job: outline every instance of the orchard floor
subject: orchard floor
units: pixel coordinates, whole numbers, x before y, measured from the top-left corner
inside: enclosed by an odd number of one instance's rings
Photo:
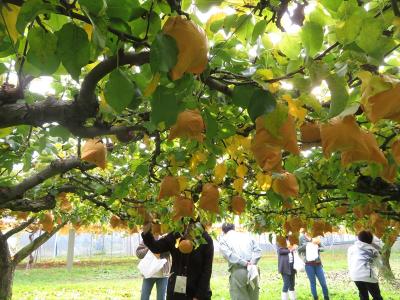
[[[35,268],[27,271],[21,267],[16,272],[14,286],[14,300],[39,300],[62,299],[68,300],[79,299],[86,300],[99,299],[140,299],[141,279],[136,267],[138,261],[134,258],[93,258],[89,260],[81,260],[76,264],[71,272],[67,272],[62,262],[54,262],[38,264]],[[354,285],[348,278],[346,268],[347,267],[345,252],[336,250],[324,253],[322,257],[332,300],[351,300],[359,299]],[[271,254],[263,257],[260,262],[261,276],[261,300],[271,300],[280,299],[280,294],[282,283],[281,278],[277,273],[277,257]],[[211,283],[213,292],[213,299],[222,300],[229,300],[229,294],[227,264],[221,257],[216,257],[214,263]],[[400,280],[393,285],[381,281],[381,288],[384,300],[400,300]],[[311,299],[308,283],[305,273],[300,273],[297,278],[296,287],[299,300]],[[400,279],[400,251],[392,255],[391,263],[396,277]],[[156,299],[153,295],[152,300]]]

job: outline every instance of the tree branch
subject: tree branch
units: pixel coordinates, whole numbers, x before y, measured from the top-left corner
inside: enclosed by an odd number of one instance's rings
[[[13,260],[12,260],[14,265],[16,265],[19,263],[46,242],[56,233],[68,222],[66,220],[59,225],[54,228],[50,233],[46,232],[41,235],[34,240],[29,244],[21,249],[14,255]]]
[[[84,79],[81,88],[79,95],[75,101],[64,101],[58,100],[52,97],[48,97],[45,101],[39,101],[33,104],[15,103],[1,106],[0,115],[0,128],[21,125],[25,125],[40,126],[46,123],[56,122],[68,128],[71,132],[84,137],[90,137],[97,136],[101,134],[112,134],[119,130],[124,130],[117,127],[111,128],[96,128],[98,127],[89,128],[82,125],[86,119],[96,116],[98,108],[98,103],[95,91],[98,82],[117,67],[125,65],[134,65],[139,66],[149,62],[149,51],[135,53],[119,54],[104,60],[91,70]]]
[[[79,95],[76,100],[76,105],[81,115],[84,111],[84,119],[95,116],[98,108],[98,103],[95,91],[97,85],[100,80],[115,69],[124,65],[131,65],[140,66],[149,62],[149,58],[150,56],[148,51],[144,51],[139,53],[131,52],[128,53],[118,52],[118,54],[104,60],[97,65],[87,74],[82,83]]]
[[[23,196],[25,192],[34,187],[40,184],[46,180],[56,175],[64,173],[72,169],[77,168],[81,168],[87,170],[95,167],[95,165],[86,163],[77,158],[71,158],[63,160],[56,160],[50,163],[48,167],[41,171],[27,178],[20,183],[14,186],[0,188],[0,204],[5,203]]]
[[[9,209],[13,211],[17,211],[38,212],[44,210],[53,209],[56,205],[56,201],[54,196],[49,194],[44,197],[35,199],[32,199],[24,198],[8,200],[8,201],[4,203],[0,203],[0,209]]]
[[[22,223],[18,226],[10,230],[3,235],[6,240],[15,234],[23,230],[33,223],[36,219],[34,216],[33,218],[31,218],[25,222]]]
[[[391,0],[391,3],[393,11],[395,15],[395,16],[400,17],[400,10],[398,5],[398,1],[396,0]]]

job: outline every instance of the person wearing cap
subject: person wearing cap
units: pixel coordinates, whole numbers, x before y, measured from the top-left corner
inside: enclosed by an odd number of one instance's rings
[[[229,279],[231,300],[255,300],[259,299],[259,288],[257,263],[261,257],[261,249],[256,241],[248,234],[236,231],[234,224],[226,223],[222,225],[223,236],[219,239],[220,246],[220,250],[224,258],[228,261],[229,265],[230,278]]]

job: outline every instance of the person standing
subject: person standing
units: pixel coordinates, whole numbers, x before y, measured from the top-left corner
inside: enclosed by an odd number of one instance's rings
[[[321,244],[320,237],[311,238],[306,231],[304,237],[300,243],[301,244],[298,249],[299,254],[303,254],[303,257],[305,257],[305,270],[310,283],[311,292],[314,300],[318,300],[318,296],[316,286],[316,279],[318,279],[322,289],[324,297],[324,300],[329,300],[329,294],[324,272],[320,256],[320,252],[323,250]]]
[[[169,252],[164,252],[159,255],[160,260],[164,258],[168,261],[164,265],[160,271],[155,274],[150,278],[143,278],[141,294],[141,300],[149,300],[153,286],[156,284],[157,292],[157,300],[166,300],[166,294],[168,281],[168,277],[170,273],[171,265],[171,258]],[[142,241],[139,245],[136,250],[136,255],[139,259],[143,259],[145,257],[149,250]]]
[[[285,248],[278,245],[278,271],[282,276],[283,281],[283,285],[281,297],[282,300],[296,300],[295,289],[295,279],[296,271],[294,268],[294,252],[297,248],[294,246],[290,246],[288,241],[286,246],[285,244]]]
[[[257,242],[247,234],[235,231],[235,227],[234,224],[226,223],[222,225],[223,236],[220,239],[220,250],[224,258],[228,261],[229,265],[230,279],[229,278],[230,288],[230,294],[231,300],[255,300],[259,299],[258,269],[256,265],[261,257],[261,250]],[[253,281],[252,278],[254,273],[256,278]]]
[[[373,236],[371,232],[367,231],[361,231],[358,235],[358,239],[348,250],[348,261],[349,273],[352,280],[358,288],[360,300],[369,300],[369,295],[370,293],[374,300],[382,300],[382,298],[376,273],[373,267],[380,263],[380,252],[379,254],[380,247],[374,244],[373,243]]]
[[[167,294],[167,300],[210,300],[212,295],[210,287],[210,282],[212,270],[213,254],[214,252],[213,241],[209,235],[204,229],[200,223],[192,223],[187,226],[199,226],[203,229],[202,238],[206,241],[191,252],[187,254],[182,253],[179,249],[175,247],[178,238],[182,240],[187,238],[187,236],[183,236],[178,232],[172,232],[157,240],[154,237],[151,231],[152,224],[149,222],[144,225],[142,235],[144,244],[154,253],[170,252],[172,259],[171,274],[168,281]],[[186,228],[185,232],[190,232],[190,228]]]

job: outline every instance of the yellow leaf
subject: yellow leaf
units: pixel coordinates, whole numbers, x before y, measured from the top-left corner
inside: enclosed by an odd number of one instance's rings
[[[241,178],[244,178],[246,175],[248,171],[248,169],[245,165],[241,164],[237,167],[236,171],[236,175]]]
[[[272,177],[270,175],[264,174],[260,172],[256,176],[257,183],[262,190],[266,191],[270,189],[272,181]]]
[[[146,134],[144,134],[143,139],[143,143],[147,146],[145,147],[150,147],[150,139],[148,135]]]
[[[256,75],[257,75],[263,80],[269,80],[273,78],[273,74],[272,70],[268,69],[259,69],[256,71]]]
[[[226,174],[227,170],[227,166],[223,163],[219,164],[217,164],[214,171],[215,180],[213,181],[218,184],[222,182]]]
[[[395,17],[393,20],[392,24],[396,27],[400,28],[400,17]]]
[[[243,190],[244,180],[243,178],[238,178],[234,180],[233,185],[234,188],[237,193],[241,194]]]
[[[94,62],[85,66],[85,69],[88,71],[90,71],[101,62],[97,60],[97,61]]]
[[[99,104],[99,110],[102,112],[108,113],[112,113],[113,112],[112,108],[108,105],[105,99],[104,92],[102,91],[99,96],[100,99]]]
[[[286,94],[281,97],[288,102],[289,111],[288,109],[289,114],[298,119],[300,123],[303,123],[306,115],[307,115],[307,110],[301,106],[301,105],[298,101],[294,101],[291,97],[291,96]]]
[[[18,37],[18,32],[16,28],[16,24],[18,16],[20,9],[20,7],[12,4],[8,4],[4,5],[3,3],[1,11],[2,15],[4,18],[6,27],[10,35],[10,36],[14,43],[15,43]],[[3,23],[3,18],[0,18],[0,22]]]
[[[187,188],[188,184],[187,178],[184,176],[178,176],[179,185],[180,189],[181,192],[185,190]]]
[[[271,93],[275,94],[274,93],[278,92],[280,87],[280,83],[279,82],[275,82],[268,85],[268,89]]]
[[[195,157],[199,162],[203,162],[203,163],[207,161],[207,155],[203,152],[197,151],[199,152],[196,152],[194,156],[195,156]]]
[[[160,79],[160,73],[158,72],[155,74],[154,74],[152,79],[148,86],[146,88],[144,92],[144,96],[147,97],[151,96],[153,94],[157,87],[159,83]]]
[[[88,40],[91,41],[92,37],[93,30],[93,26],[90,24],[85,23],[83,27],[83,28],[87,34],[88,36]]]
[[[196,157],[197,156],[192,156],[192,159],[191,157],[189,165],[190,171],[192,175],[196,173],[197,165],[198,167],[199,162]]]
[[[178,238],[176,239],[175,248],[178,248],[179,246],[179,245],[181,238]]]

